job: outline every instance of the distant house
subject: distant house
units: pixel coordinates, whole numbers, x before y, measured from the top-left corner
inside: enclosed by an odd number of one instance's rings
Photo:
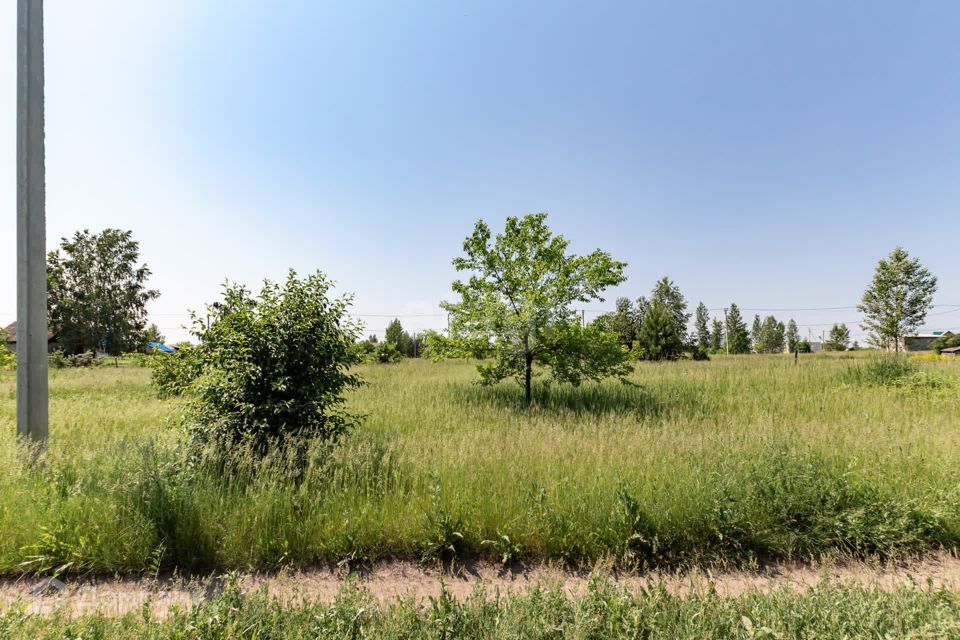
[[[11,352],[16,352],[17,348],[17,323],[13,322],[4,329],[8,335],[7,343],[7,347]],[[52,332],[47,333],[48,352],[52,352],[57,350],[58,344]]]
[[[904,336],[903,341],[904,351],[912,352],[921,351],[926,351],[931,350],[930,343],[937,339],[953,335],[948,331],[934,331],[934,332],[919,334],[911,336]]]
[[[823,351],[823,342],[819,341],[808,341],[810,347],[811,353],[818,353]]]
[[[957,347],[952,347],[941,350],[941,356],[948,357],[953,357],[960,358],[960,346],[955,346]]]

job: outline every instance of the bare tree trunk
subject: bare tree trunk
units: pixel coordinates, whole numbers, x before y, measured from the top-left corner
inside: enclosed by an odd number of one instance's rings
[[[525,400],[527,405],[531,404],[532,396],[532,367],[533,355],[529,346],[529,334],[524,335],[523,341],[525,365],[525,379],[524,383],[525,391]]]
[[[531,384],[532,380],[532,364],[533,358],[532,354],[528,353],[525,356],[525,396],[526,404],[530,405],[532,398],[532,388]]]

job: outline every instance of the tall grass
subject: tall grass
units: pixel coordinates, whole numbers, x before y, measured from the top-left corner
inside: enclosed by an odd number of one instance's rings
[[[51,378],[51,442],[48,455],[35,467],[25,466],[14,439],[14,381],[8,373],[0,381],[0,572],[49,571],[141,572],[165,569],[255,569],[326,562],[360,563],[391,557],[465,561],[478,558],[512,561],[562,560],[585,564],[606,556],[625,566],[729,564],[833,554],[900,554],[960,543],[960,397],[944,390],[850,383],[851,369],[869,362],[826,356],[800,358],[753,356],[689,362],[638,365],[631,387],[612,382],[572,388],[540,386],[536,405],[526,409],[518,386],[476,387],[471,363],[416,361],[360,368],[369,384],[350,395],[351,409],[367,416],[362,426],[335,448],[313,444],[305,470],[278,456],[259,462],[239,450],[229,467],[187,460],[177,448],[177,401],[155,399],[143,369],[58,370]],[[954,385],[960,373],[955,362],[922,362],[918,370]]]
[[[26,615],[21,608],[0,614],[0,637],[13,639],[74,638],[156,639],[311,638],[424,639],[529,639],[640,638],[677,640],[711,638],[952,638],[960,635],[960,596],[953,592],[905,585],[891,592],[860,587],[847,587],[827,583],[803,592],[785,589],[767,594],[751,592],[739,597],[721,597],[709,591],[681,597],[655,585],[638,592],[618,587],[601,578],[594,579],[585,595],[571,596],[558,587],[536,587],[525,592],[503,595],[478,592],[463,603],[445,593],[424,603],[405,598],[382,608],[369,594],[353,587],[344,588],[334,602],[284,604],[263,594],[244,595],[231,585],[222,595],[187,610],[176,610],[165,619],[150,615],[150,609],[115,617],[97,614],[74,618],[64,614],[50,616]]]

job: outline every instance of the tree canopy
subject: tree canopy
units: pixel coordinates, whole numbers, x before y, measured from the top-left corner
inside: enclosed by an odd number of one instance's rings
[[[665,276],[655,283],[649,302],[642,298],[637,302],[644,301],[645,305],[642,322],[637,331],[638,354],[641,358],[653,360],[677,360],[687,347],[687,324],[691,315],[686,311],[687,307],[686,300],[675,283]]]
[[[614,312],[602,314],[594,322],[599,328],[617,335],[619,343],[627,349],[631,348],[636,339],[639,326],[638,319],[638,312],[629,298],[621,297],[616,300]]]
[[[732,302],[726,314],[726,323],[727,343],[731,354],[745,354],[750,352],[750,337],[746,325],[743,320],[738,307],[735,303]]]
[[[724,327],[722,322],[715,317],[712,321],[710,339],[711,337],[710,348],[713,352],[719,352],[722,350],[724,343]]]
[[[846,351],[850,344],[850,333],[849,329],[844,323],[839,324],[834,324],[831,328],[828,337],[823,346],[825,351]]]
[[[544,212],[521,217],[507,217],[504,231],[494,237],[489,226],[482,219],[476,222],[473,232],[463,243],[464,255],[453,260],[454,268],[469,273],[469,279],[453,281],[452,289],[459,297],[458,301],[441,303],[450,316],[450,336],[435,334],[430,353],[437,358],[487,354],[493,361],[477,364],[482,384],[492,384],[509,377],[517,379],[523,387],[527,401],[531,401],[534,364],[549,368],[555,380],[577,384],[583,379],[599,379],[609,376],[625,376],[629,371],[625,352],[618,343],[618,336],[593,325],[582,327],[572,307],[574,303],[602,300],[601,294],[606,288],[623,282],[625,263],[613,259],[609,253],[598,249],[583,257],[567,252],[569,242],[548,228]]]
[[[71,239],[63,238],[59,249],[49,253],[47,258],[48,308],[50,326],[64,352],[71,353],[100,350],[113,354],[142,349],[146,341],[146,304],[160,295],[146,285],[151,272],[147,266],[139,264],[139,243],[132,239],[132,232],[108,228],[97,235],[86,230],[76,233]]]
[[[911,258],[906,250],[898,246],[886,258],[879,261],[872,281],[865,291],[858,309],[865,317],[862,327],[871,333],[874,343],[887,348],[891,346],[899,352],[903,337],[917,330],[923,323],[932,304],[933,296],[937,289],[937,279],[915,258]]]
[[[787,324],[785,332],[785,338],[788,351],[791,353],[797,352],[800,339],[798,327],[794,319],[791,318]]]
[[[694,330],[696,343],[699,348],[703,350],[709,350],[711,347],[711,333],[709,325],[710,319],[708,309],[704,303],[700,302],[696,309]]]

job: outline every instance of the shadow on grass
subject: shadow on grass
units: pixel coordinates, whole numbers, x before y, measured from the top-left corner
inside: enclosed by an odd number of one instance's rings
[[[522,388],[514,383],[504,382],[494,386],[482,386],[478,384],[451,384],[447,391],[458,401],[468,405],[501,407],[524,414],[530,410],[558,414],[571,413],[575,415],[630,415],[640,418],[656,418],[670,412],[702,413],[700,397],[696,389],[689,386],[665,388],[661,386],[651,387],[614,382],[588,383],[579,386],[538,384],[534,386],[532,404],[527,408]]]

